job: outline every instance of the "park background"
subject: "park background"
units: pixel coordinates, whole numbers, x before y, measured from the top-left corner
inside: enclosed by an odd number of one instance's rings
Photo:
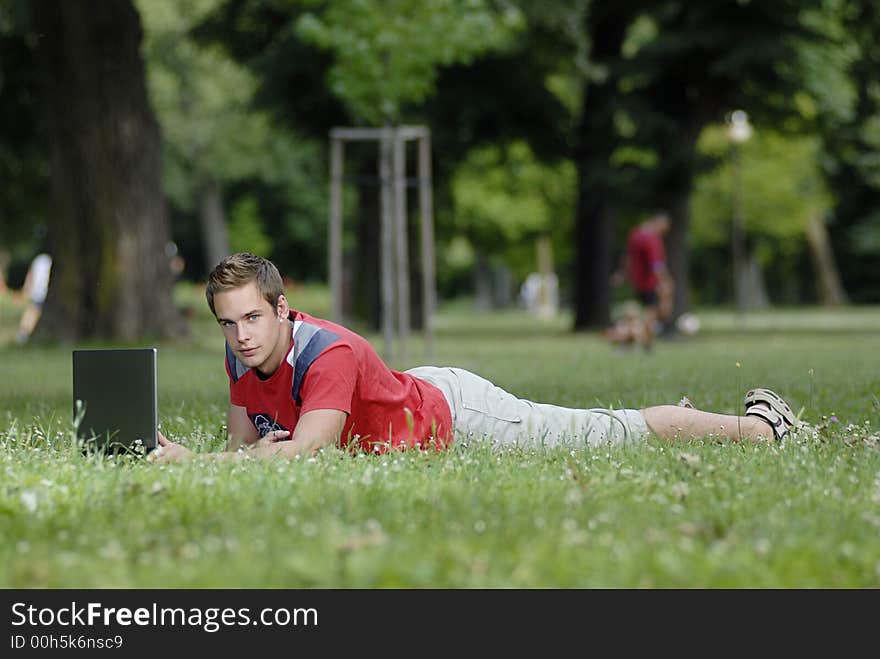
[[[880,580],[880,489],[878,339],[880,284],[878,11],[868,0],[744,2],[640,2],[437,0],[113,2],[2,0],[0,8],[0,263],[9,291],[0,302],[2,480],[0,486],[2,585],[345,587],[474,586],[876,586]],[[226,400],[221,337],[204,305],[201,282],[213,263],[228,251],[249,250],[273,259],[287,277],[292,306],[327,317],[329,132],[335,126],[425,125],[431,131],[438,307],[435,344],[429,353],[421,338],[420,261],[411,260],[413,337],[407,357],[385,354],[401,370],[427,359],[470,368],[523,397],[573,406],[638,406],[674,402],[684,393],[704,408],[735,414],[747,386],[768,385],[786,395],[812,431],[780,446],[698,443],[605,452],[577,449],[501,453],[465,446],[441,455],[344,456],[332,451],[289,465],[177,465],[160,469],[124,458],[84,458],[71,448],[70,351],[74,346],[158,346],[162,428],[199,451],[221,448]],[[679,314],[692,310],[702,322],[698,334],[660,343],[652,353],[616,351],[599,337],[630,292],[609,284],[627,231],[656,206],[668,209],[674,224],[667,242]],[[381,325],[380,200],[375,143],[346,150],[344,321],[374,340]],[[45,249],[54,257],[49,296],[31,345],[18,349],[14,333],[25,302],[17,294],[32,256]],[[519,285],[547,264],[559,278],[560,308],[540,316],[517,305]],[[738,109],[747,113],[750,130],[741,142],[730,121]],[[411,213],[412,254],[417,254],[418,213]],[[181,274],[168,267],[174,255],[184,258]]]

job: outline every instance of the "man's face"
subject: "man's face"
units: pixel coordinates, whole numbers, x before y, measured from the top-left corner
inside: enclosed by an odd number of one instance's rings
[[[659,234],[664,235],[669,232],[670,226],[670,221],[668,215],[657,215],[654,219],[654,225],[656,230]]]
[[[278,308],[273,308],[260,293],[255,282],[251,282],[243,286],[214,294],[215,315],[228,344],[237,358],[247,367],[254,368],[267,375],[273,373],[279,366],[289,345],[290,331],[287,321],[289,310],[284,295],[279,298]]]

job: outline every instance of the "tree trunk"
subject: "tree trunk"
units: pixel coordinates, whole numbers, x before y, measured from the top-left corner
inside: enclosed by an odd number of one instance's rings
[[[492,306],[501,309],[511,306],[513,302],[513,285],[511,271],[505,264],[499,262],[491,271]]]
[[[664,135],[664,143],[660,150],[664,170],[656,184],[654,196],[670,216],[670,230],[666,237],[667,266],[674,284],[673,320],[690,309],[689,282],[689,247],[687,241],[690,223],[690,203],[693,184],[696,144],[703,127],[702,121],[694,119],[683,124],[671,134]],[[682,103],[686,95],[682,94],[676,101]],[[679,114],[686,117],[686,110],[680,109]],[[683,103],[682,108],[688,107]]]
[[[164,249],[171,236],[161,188],[160,133],[146,94],[144,67],[139,51],[142,33],[139,17],[130,0],[107,0],[96,4],[87,0],[37,0],[34,4],[35,28],[40,37],[38,60],[43,82],[42,115],[48,146],[51,187],[48,226],[53,265],[49,294],[36,336],[71,341],[92,338],[132,341],[144,336],[164,337],[182,334],[186,328],[172,300],[172,275]]]
[[[670,199],[667,206],[671,217],[670,230],[666,237],[667,255],[667,265],[674,284],[674,298],[672,314],[673,319],[688,311],[690,306],[689,291],[689,250],[687,242],[690,219],[690,196],[689,191],[681,191],[674,199]]]
[[[733,274],[739,277],[736,288],[736,307],[740,310],[754,310],[765,309],[770,306],[763,269],[755,254],[749,254],[744,258],[740,268],[739,275]]]
[[[844,305],[848,303],[848,297],[843,287],[832,249],[827,229],[819,216],[813,215],[809,220],[806,233],[810,254],[817,280],[817,286],[821,303],[826,306]]]
[[[11,258],[9,250],[3,247],[0,247],[0,293],[4,293],[8,290],[7,277],[7,271]]]
[[[228,231],[225,218],[221,189],[218,183],[211,179],[207,179],[200,185],[200,198],[199,221],[202,234],[206,271],[210,272],[219,261],[230,254]]]
[[[477,252],[474,269],[475,306],[478,311],[483,312],[491,310],[493,306],[491,272],[488,259],[483,249]]]
[[[607,191],[603,189],[606,184],[590,180],[588,171],[591,167],[589,162],[578,161],[579,197],[575,233],[576,246],[574,296],[575,300],[575,329],[602,328],[610,323],[611,299],[610,278],[613,267],[612,258],[612,242],[613,212],[606,203]]]
[[[612,7],[608,10],[596,4],[592,9],[587,29],[593,42],[592,61],[607,67],[609,74],[602,82],[585,83],[577,136],[576,161],[578,176],[578,196],[575,225],[574,329],[604,328],[610,323],[613,228],[614,211],[609,202],[613,186],[611,157],[615,145],[614,104],[617,93],[618,78],[615,73],[614,61],[618,58],[629,21],[625,7]]]
[[[358,187],[358,205],[355,230],[356,238],[353,254],[344,256],[344,276],[343,317],[366,323],[370,330],[377,331],[381,326],[380,272],[380,190],[378,182],[376,158],[357,161],[355,168],[360,179],[371,182],[361,183]]]

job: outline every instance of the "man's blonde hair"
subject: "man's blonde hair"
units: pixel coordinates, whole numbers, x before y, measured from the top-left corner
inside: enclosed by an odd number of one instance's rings
[[[279,297],[284,294],[282,278],[277,268],[271,261],[253,254],[244,252],[230,255],[221,260],[215,267],[208,276],[205,293],[208,305],[212,312],[216,316],[214,301],[215,294],[244,286],[253,281],[262,295],[275,310]]]

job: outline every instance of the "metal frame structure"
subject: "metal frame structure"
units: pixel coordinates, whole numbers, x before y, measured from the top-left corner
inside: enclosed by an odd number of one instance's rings
[[[344,143],[350,141],[379,141],[379,175],[381,187],[381,238],[380,242],[382,327],[385,359],[405,359],[410,328],[410,306],[408,228],[406,196],[406,141],[416,141],[418,145],[418,176],[425,348],[429,359],[433,352],[434,328],[433,316],[436,304],[435,259],[432,188],[430,130],[423,126],[386,126],[382,128],[337,127],[330,130],[330,169],[329,274],[332,297],[331,316],[336,323],[342,320],[343,263],[342,242],[342,192],[344,161]],[[395,340],[399,341],[399,351],[394,348]]]

